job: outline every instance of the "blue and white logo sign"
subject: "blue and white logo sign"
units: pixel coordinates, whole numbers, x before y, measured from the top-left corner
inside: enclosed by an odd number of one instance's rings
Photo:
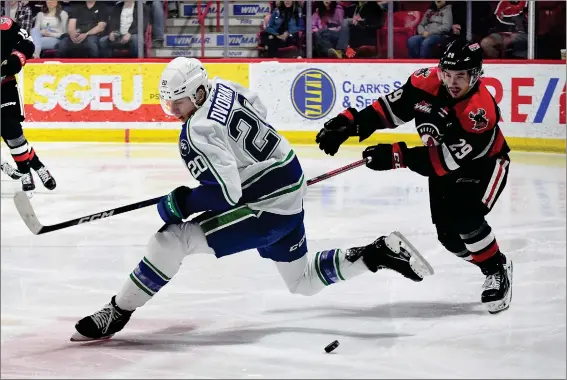
[[[296,111],[302,116],[307,119],[314,120],[320,119],[326,116],[333,108],[336,98],[336,92],[334,82],[328,74],[319,69],[312,68],[303,71],[294,79],[291,89],[291,97],[292,103]]]

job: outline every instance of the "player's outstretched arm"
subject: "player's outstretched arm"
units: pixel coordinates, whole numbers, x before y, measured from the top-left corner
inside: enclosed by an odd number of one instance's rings
[[[505,141],[504,137],[499,127],[494,121],[499,119],[499,114],[492,114],[481,121],[482,112],[488,112],[483,109],[472,108],[466,110],[457,117],[446,113],[447,131],[440,145],[432,146],[422,146],[409,148],[402,141],[394,144],[380,144],[367,148],[363,153],[363,158],[371,157],[372,161],[366,165],[373,170],[388,170],[406,167],[424,176],[443,176],[458,169],[476,159],[490,156],[501,151]]]
[[[413,102],[415,95],[415,88],[409,79],[405,85],[391,93],[375,101],[369,106],[359,111],[353,108],[348,108],[335,117],[327,121],[316,137],[316,142],[321,150],[332,156],[337,153],[340,146],[350,137],[359,136],[359,142],[363,141],[367,138],[375,131],[379,129],[392,129],[414,119]]]

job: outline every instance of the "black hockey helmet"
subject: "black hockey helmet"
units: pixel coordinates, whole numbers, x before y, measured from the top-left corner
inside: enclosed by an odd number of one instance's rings
[[[470,86],[472,87],[476,83],[483,73],[482,67],[483,59],[482,49],[478,43],[466,40],[456,40],[448,44],[439,63],[439,68],[442,70],[453,70],[457,71],[464,70],[468,71],[470,78]]]

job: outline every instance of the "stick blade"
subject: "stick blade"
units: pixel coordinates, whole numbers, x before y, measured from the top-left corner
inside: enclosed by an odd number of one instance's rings
[[[37,218],[34,211],[29,199],[26,193],[22,191],[18,191],[14,196],[14,201],[16,208],[22,219],[26,225],[33,234],[37,235],[42,231],[43,227]]]

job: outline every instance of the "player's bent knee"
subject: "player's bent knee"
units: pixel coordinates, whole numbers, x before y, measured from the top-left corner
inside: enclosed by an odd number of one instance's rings
[[[484,216],[476,215],[478,216],[472,216],[459,222],[456,227],[457,230],[460,235],[469,234],[477,230],[487,224]]]
[[[317,275],[314,270],[311,270],[312,264],[306,255],[305,255],[298,259],[290,262],[276,262],[276,266],[290,293],[305,296],[310,296],[319,292],[324,286],[316,277]]]
[[[200,226],[193,223],[187,222],[188,223],[174,224],[165,226],[153,235],[150,239],[148,246],[148,251],[150,255],[167,255],[177,259],[181,260],[186,256],[193,253],[211,253],[213,252],[207,243],[206,238]]]
[[[466,249],[466,248],[459,234],[455,233],[439,233],[438,238],[439,242],[449,251],[455,254],[459,254]]]
[[[179,232],[180,230],[177,225],[170,225],[151,236],[148,245],[148,252],[150,256],[161,255],[168,255],[180,257],[184,257],[187,253],[183,250]]]

